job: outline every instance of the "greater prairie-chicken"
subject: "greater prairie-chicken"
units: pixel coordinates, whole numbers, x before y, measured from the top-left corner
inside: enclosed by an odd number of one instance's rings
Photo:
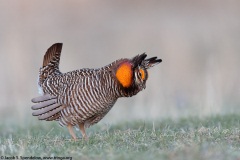
[[[53,121],[54,120],[58,121],[60,125],[67,127],[73,139],[76,140],[76,136],[73,130],[73,126],[78,126],[84,138],[87,139],[87,136],[85,132],[85,128],[98,122],[105,116],[120,97],[130,97],[135,95],[146,87],[146,81],[148,78],[148,74],[147,69],[161,62],[162,60],[155,57],[144,59],[148,56],[144,53],[136,56],[131,59],[119,59],[108,65],[97,69],[90,69],[86,68],[65,73],[61,73],[59,69],[59,64],[62,47],[62,43],[56,43],[49,48],[46,53],[43,60],[43,65],[39,71],[39,77],[38,81],[39,89],[42,95],[32,99],[32,102],[38,104],[33,105],[31,109],[36,110],[31,114],[38,117],[39,120]]]

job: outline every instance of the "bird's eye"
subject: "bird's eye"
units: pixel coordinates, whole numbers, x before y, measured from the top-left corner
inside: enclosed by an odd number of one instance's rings
[[[140,79],[145,80],[145,73],[143,69],[139,69],[138,75]]]
[[[141,78],[142,78],[142,76],[141,72],[138,72],[138,77]]]

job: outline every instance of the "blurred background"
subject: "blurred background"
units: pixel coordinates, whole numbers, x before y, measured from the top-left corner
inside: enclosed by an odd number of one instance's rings
[[[41,1],[35,0],[0,0],[0,83],[0,123],[7,119],[17,119],[17,122],[36,121],[36,117],[31,117],[31,98],[38,96],[37,83],[38,71],[46,51],[53,43],[62,42],[63,46],[60,68],[62,72],[83,68],[95,68],[104,66],[120,58],[130,58],[145,51],[149,56],[157,56],[163,59],[162,63],[149,70],[149,77],[146,90],[131,98],[123,98],[119,100],[103,121],[109,123],[118,122],[122,120],[175,118],[187,116],[201,116],[231,113],[240,113],[240,1],[234,0],[151,0],[114,1],[110,0],[59,0]]]

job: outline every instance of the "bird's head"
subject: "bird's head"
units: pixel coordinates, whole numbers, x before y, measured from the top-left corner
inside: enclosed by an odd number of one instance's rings
[[[153,57],[148,59],[144,59],[148,56],[144,53],[140,55],[138,55],[136,56],[131,59],[123,59],[118,62],[116,68],[115,75],[117,80],[121,87],[121,88],[124,92],[124,96],[132,96],[136,94],[140,91],[146,88],[146,82],[148,78],[148,69],[161,62],[162,61],[161,59],[157,59],[157,57]]]

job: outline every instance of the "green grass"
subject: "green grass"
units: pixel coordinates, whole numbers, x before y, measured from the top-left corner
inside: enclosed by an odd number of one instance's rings
[[[92,159],[149,159],[185,159],[214,159],[218,160],[233,159],[240,159],[240,115],[232,115],[223,115],[208,117],[201,119],[194,117],[180,119],[175,121],[170,119],[152,122],[147,121],[123,122],[116,125],[111,125],[99,124],[94,126],[87,130],[89,137],[89,141],[80,140],[75,142],[70,139],[67,129],[63,128],[52,122],[42,122],[38,121],[24,125],[10,124],[12,125],[0,124],[0,156],[39,156],[43,158],[44,156],[51,157],[57,156],[62,157],[70,156],[74,159],[81,159],[85,160]],[[80,137],[79,131],[77,131],[78,135]]]

